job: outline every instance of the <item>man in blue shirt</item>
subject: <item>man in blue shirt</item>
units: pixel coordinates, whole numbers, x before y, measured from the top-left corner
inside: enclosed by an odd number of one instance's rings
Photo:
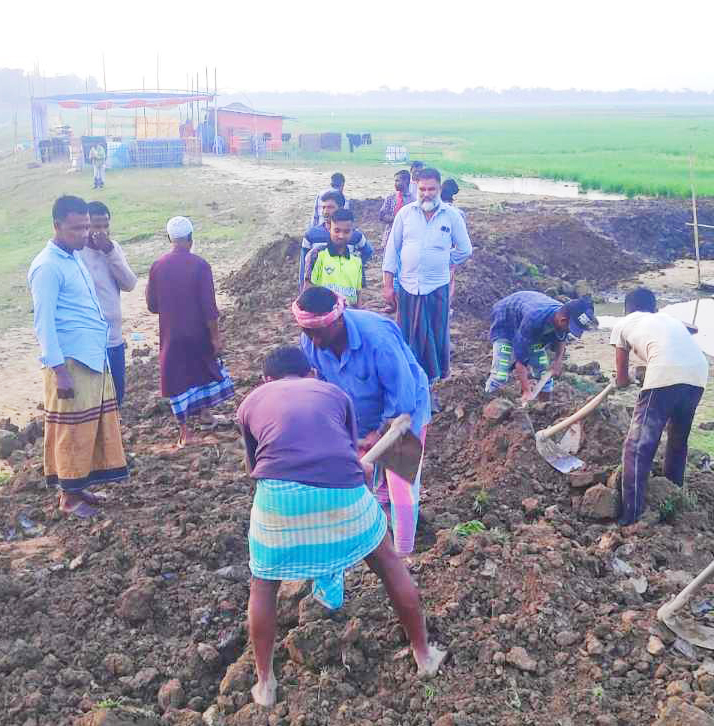
[[[521,291],[503,298],[494,304],[491,315],[490,339],[493,345],[493,356],[491,373],[486,384],[486,392],[493,393],[506,385],[513,373],[519,382],[524,400],[529,400],[532,388],[528,367],[532,370],[534,379],[539,379],[549,365],[548,346],[556,352],[551,367],[554,377],[560,376],[565,350],[565,342],[569,333],[579,338],[585,330],[596,328],[598,324],[592,301],[589,296],[563,303],[536,291]],[[552,378],[543,388],[540,395],[541,400],[549,400],[553,389]]]
[[[317,371],[320,378],[336,385],[348,394],[354,403],[361,448],[365,451],[372,447],[386,429],[390,420],[404,413],[411,415],[412,430],[423,442],[431,415],[428,381],[394,322],[383,316],[368,311],[345,309],[345,300],[323,286],[306,289],[293,305],[293,312],[302,331],[302,346],[311,364]],[[375,494],[390,515],[397,552],[404,556],[412,552],[417,521],[421,471],[414,482],[406,482],[393,472],[377,473]]]
[[[440,197],[441,177],[437,169],[425,168],[419,173],[417,201],[406,205],[396,215],[385,251],[383,264],[384,280],[384,296],[389,312],[398,309],[393,277],[399,268],[399,320],[403,334],[431,383],[448,376],[450,363],[449,322],[449,287],[452,267],[465,262],[472,253],[472,247],[463,217],[455,208],[442,202]]]
[[[78,197],[62,196],[53,205],[54,236],[32,262],[28,275],[34,308],[34,328],[41,350],[40,360],[44,367],[45,399],[45,426],[44,469],[48,484],[60,488],[59,507],[61,511],[83,517],[92,517],[103,500],[87,490],[91,485],[125,479],[127,472],[119,423],[118,408],[113,381],[107,362],[108,325],[100,305],[91,275],[77,253],[87,243],[90,227],[87,203]]]

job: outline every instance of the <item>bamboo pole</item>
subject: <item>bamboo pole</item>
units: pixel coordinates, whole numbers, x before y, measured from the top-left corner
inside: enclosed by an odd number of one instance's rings
[[[693,158],[690,152],[689,161],[690,183],[691,188],[692,202],[693,224],[697,273],[697,288],[701,288],[701,273],[700,262],[699,239],[699,227],[697,217],[696,195],[693,176]]]
[[[214,100],[214,154],[218,155],[218,118],[217,113],[218,109],[217,104],[217,100],[218,96],[217,91],[217,70],[214,66],[214,93],[215,91]]]

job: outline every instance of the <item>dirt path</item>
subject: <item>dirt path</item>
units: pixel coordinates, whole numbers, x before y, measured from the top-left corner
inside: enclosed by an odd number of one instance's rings
[[[314,195],[329,185],[329,171],[306,167],[266,165],[233,157],[207,157],[197,180],[204,188],[228,186],[236,190],[236,207],[247,210],[256,221],[254,234],[247,247],[233,248],[219,260],[212,260],[215,278],[219,280],[227,273],[239,267],[255,250],[288,233],[300,234],[306,228]],[[17,327],[0,332],[0,369],[3,379],[3,392],[0,401],[0,418],[10,417],[17,425],[24,425],[36,414],[38,404],[42,399],[42,382],[38,360],[38,348],[32,327]],[[125,337],[128,343],[127,360],[131,362],[133,349],[149,347],[154,351],[158,342],[158,326],[156,317],[147,314],[144,299],[146,276],[141,276],[135,290],[122,296]],[[349,172],[347,192],[350,197],[359,198],[381,196],[390,185],[393,173],[391,166],[358,168]],[[197,239],[197,254],[205,255],[207,250],[201,240]],[[231,208],[214,210],[214,216],[230,213]],[[121,229],[121,220],[116,220],[115,229]],[[219,306],[227,303],[219,294]]]

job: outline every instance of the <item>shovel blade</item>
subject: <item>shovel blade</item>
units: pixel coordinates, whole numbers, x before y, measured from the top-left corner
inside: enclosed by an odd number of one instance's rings
[[[568,473],[584,466],[584,461],[562,449],[556,442],[551,439],[541,438],[536,435],[536,447],[538,452],[545,461],[555,469],[563,473]]]
[[[413,482],[418,472],[422,461],[423,449],[421,442],[409,429],[405,434],[400,437],[392,446],[378,457],[375,463],[395,473],[406,481]]]
[[[689,619],[686,619],[675,614],[662,614],[663,606],[658,613],[658,618],[675,634],[693,645],[710,650],[714,650],[714,628],[702,625]]]

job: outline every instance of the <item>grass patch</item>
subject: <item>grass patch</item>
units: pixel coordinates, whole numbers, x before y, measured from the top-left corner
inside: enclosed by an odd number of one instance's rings
[[[116,709],[122,707],[126,699],[123,697],[116,699],[110,697],[100,701],[96,703],[97,708],[102,709],[111,710]]]
[[[240,257],[230,248],[249,244],[254,210],[247,203],[238,208],[234,218],[215,212],[235,206],[235,192],[224,185],[204,182],[205,170],[195,167],[160,169],[128,169],[107,172],[107,187],[99,192],[93,191],[91,169],[67,175],[65,165],[57,163],[34,168],[26,167],[32,155],[26,154],[20,158],[0,160],[0,272],[0,330],[16,325],[27,326],[32,325],[30,297],[26,282],[26,275],[30,262],[52,236],[51,204],[61,194],[74,194],[89,200],[99,197],[112,211],[111,236],[124,247],[129,262],[137,274],[146,273],[153,261],[169,250],[164,226],[170,217],[179,214],[191,217],[195,225],[196,252],[213,264],[225,258],[228,250],[232,260]]]
[[[353,154],[348,151],[300,155],[304,158],[333,165],[337,162],[383,163],[385,147],[391,143],[406,146],[411,156],[437,166],[448,173],[505,176],[530,176],[578,182],[585,189],[597,189],[618,194],[685,197],[689,194],[689,153],[692,148],[696,156],[695,178],[699,195],[714,195],[714,118],[707,109],[683,107],[645,107],[633,109],[570,108],[494,110],[486,109],[384,111],[346,110],[329,115],[294,112],[298,120],[285,122],[286,130],[294,134],[318,131],[371,132],[373,145],[358,147]]]
[[[467,522],[458,524],[454,528],[455,533],[460,536],[467,536],[483,532],[486,530],[485,525],[479,520],[472,520]]]

